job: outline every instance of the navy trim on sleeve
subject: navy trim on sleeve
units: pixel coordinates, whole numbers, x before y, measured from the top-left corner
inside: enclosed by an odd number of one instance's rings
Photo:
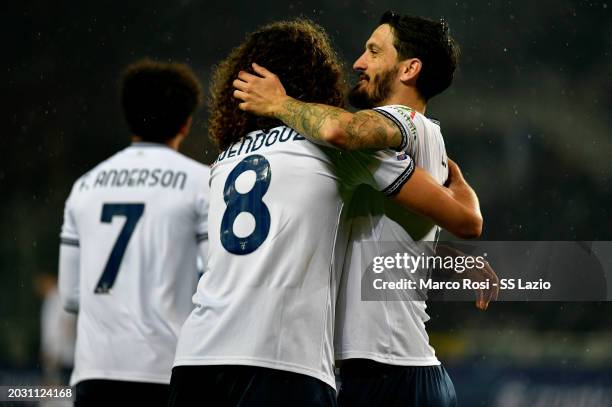
[[[410,179],[415,170],[415,166],[414,162],[411,157],[410,164],[398,178],[390,185],[382,191],[386,196],[392,196],[398,193],[406,182]]]
[[[371,109],[389,119],[396,124],[396,125],[400,130],[400,132],[402,139],[400,146],[396,148],[389,146],[392,149],[396,151],[403,151],[407,148],[409,135],[406,132],[405,128],[397,118],[386,111],[375,108]]]
[[[79,240],[75,239],[65,238],[60,238],[60,243],[65,245],[76,246],[74,247],[79,247]]]

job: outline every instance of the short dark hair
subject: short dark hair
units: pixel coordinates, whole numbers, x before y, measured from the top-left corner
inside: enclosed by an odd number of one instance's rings
[[[122,86],[122,104],[126,120],[132,133],[147,141],[163,143],[174,137],[194,112],[203,97],[200,83],[191,69],[186,65],[179,63],[166,63],[156,62],[149,59],[144,59],[128,66],[123,75]]]
[[[417,91],[426,101],[447,89],[452,82],[455,70],[458,65],[460,50],[456,41],[450,36],[448,25],[445,21],[435,21],[420,17],[405,15],[400,15],[392,11],[388,11],[380,18],[380,25],[387,24],[391,26],[394,37],[394,44],[400,60],[411,58],[421,59],[422,67],[416,82]]]
[[[241,70],[253,73],[251,64],[255,62],[268,69],[279,77],[288,95],[306,102],[314,102],[337,106],[342,106],[344,102],[344,83],[342,79],[342,65],[332,47],[329,39],[323,28],[309,20],[301,18],[289,21],[281,21],[268,24],[247,35],[244,41],[230,53],[228,57],[219,63],[214,72],[210,90],[208,131],[210,137],[221,149],[225,149],[232,143],[252,131],[271,128],[283,124],[278,120],[266,117],[261,117],[242,111],[238,107],[239,101],[233,97],[233,82]]]

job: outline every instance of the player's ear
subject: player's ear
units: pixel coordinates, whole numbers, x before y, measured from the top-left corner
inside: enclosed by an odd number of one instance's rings
[[[192,121],[192,116],[189,116],[185,123],[181,127],[179,131],[179,134],[182,134],[183,136],[187,136],[189,133],[191,129]]]
[[[399,78],[402,83],[406,83],[410,82],[415,81],[422,68],[422,63],[420,59],[416,58],[411,58],[400,62],[399,65]]]

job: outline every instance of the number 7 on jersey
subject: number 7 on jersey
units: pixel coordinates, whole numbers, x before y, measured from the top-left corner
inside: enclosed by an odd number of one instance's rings
[[[100,294],[108,293],[113,286],[122,260],[127,246],[136,226],[144,211],[145,205],[142,203],[105,203],[102,208],[102,212],[100,221],[104,223],[111,223],[114,216],[125,216],[126,220],[124,225],[114,245],[102,274],[93,293]]]

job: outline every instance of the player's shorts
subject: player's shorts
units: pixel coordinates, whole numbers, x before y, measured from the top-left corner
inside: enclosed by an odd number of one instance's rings
[[[76,386],[74,407],[121,406],[145,406],[164,407],[168,405],[169,385],[164,384],[94,379],[81,381]]]
[[[402,406],[423,407],[453,407],[457,405],[457,399],[453,383],[443,366],[398,366],[379,363],[371,360],[361,359],[344,360],[340,370],[341,385],[338,395],[338,406],[343,407],[397,407]]]
[[[336,407],[336,392],[331,386],[313,377],[291,372],[254,366],[212,365],[210,366],[176,366],[172,371],[169,407],[194,406],[229,407],[233,406],[248,407],[284,407],[288,406],[297,407],[303,406],[316,407]]]

